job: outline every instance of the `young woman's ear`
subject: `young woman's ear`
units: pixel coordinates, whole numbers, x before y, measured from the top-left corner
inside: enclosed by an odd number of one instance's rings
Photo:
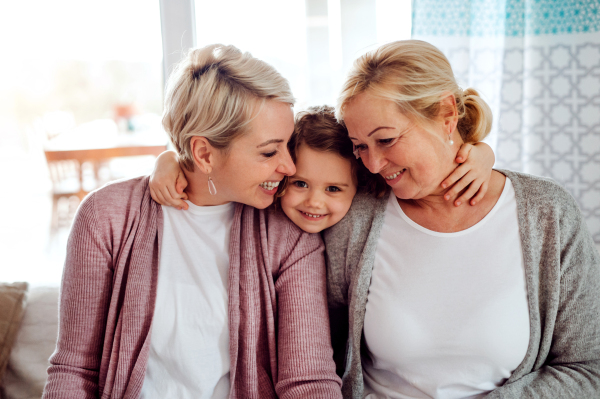
[[[451,93],[447,93],[440,101],[440,116],[444,123],[444,130],[447,135],[452,134],[456,128],[458,121],[458,113],[455,96]]]
[[[194,161],[195,167],[205,174],[210,174],[214,166],[215,158],[215,149],[209,142],[205,137],[199,136],[193,136],[190,141],[190,146]]]

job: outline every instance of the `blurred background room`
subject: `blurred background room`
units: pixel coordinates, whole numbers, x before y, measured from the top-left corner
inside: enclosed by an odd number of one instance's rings
[[[3,55],[0,69],[0,253],[4,254],[0,269],[1,281],[26,281],[33,285],[59,285],[69,227],[76,208],[85,194],[111,180],[151,173],[156,154],[164,150],[168,140],[160,124],[165,75],[187,48],[215,43],[232,44],[272,64],[289,80],[297,100],[296,110],[314,104],[334,104],[337,91],[352,60],[365,51],[387,41],[410,38],[411,27],[410,0],[334,1],[320,0],[178,1],[109,0],[102,2],[70,0],[3,3],[0,15],[0,42]]]
[[[492,107],[495,122],[487,141],[496,152],[496,166],[551,177],[568,189],[578,202],[595,241],[600,249],[600,0],[529,1],[521,0],[138,0],[33,0],[25,2],[2,2],[0,8],[0,281],[13,298],[0,305],[0,341],[0,394],[10,398],[38,398],[56,335],[58,292],[70,226],[78,204],[86,194],[112,180],[150,174],[156,156],[169,145],[160,123],[165,79],[185,50],[213,43],[232,44],[272,64],[288,80],[297,99],[296,112],[310,105],[333,104],[353,59],[389,41],[413,38],[426,40],[441,48],[450,60],[462,88],[475,87]],[[10,314],[12,324],[2,321],[2,314]]]

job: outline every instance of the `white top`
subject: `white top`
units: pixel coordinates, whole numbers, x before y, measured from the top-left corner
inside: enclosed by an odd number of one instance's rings
[[[387,205],[384,222],[378,243],[364,320],[364,335],[369,356],[363,356],[365,398],[477,398],[501,385],[524,359],[528,346],[530,330],[524,268],[514,189],[507,178],[502,194],[493,209],[477,224],[463,231],[452,233],[435,232],[418,225],[406,216],[392,192]]]
[[[163,206],[164,226],[161,248],[156,302],[151,332],[150,354],[141,395],[142,399],[187,398],[227,398],[230,386],[229,378],[230,364],[229,353],[228,296],[229,241],[234,211],[234,203],[217,206],[203,207],[197,206],[188,201],[189,208],[186,212]]]

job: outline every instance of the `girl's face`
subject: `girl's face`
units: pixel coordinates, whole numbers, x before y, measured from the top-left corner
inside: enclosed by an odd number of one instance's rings
[[[281,206],[286,215],[298,226],[305,231],[311,233],[317,233],[339,222],[348,212],[357,189],[353,175],[350,161],[334,153],[316,151],[303,144],[298,148],[296,166],[296,174],[291,177],[285,194],[281,200]]]

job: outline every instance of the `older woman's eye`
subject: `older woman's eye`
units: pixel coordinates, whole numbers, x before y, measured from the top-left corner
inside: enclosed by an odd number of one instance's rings
[[[339,187],[335,186],[328,186],[326,189],[326,191],[333,192],[338,192],[342,191]]]
[[[379,143],[383,145],[389,145],[393,143],[393,141],[397,138],[389,138],[387,139],[382,139],[378,140]]]
[[[294,185],[297,187],[302,188],[308,188],[308,186],[306,182],[297,180],[292,183]]]
[[[355,150],[359,151],[360,152],[361,152],[367,149],[367,146],[363,144],[359,144],[354,146]]]

